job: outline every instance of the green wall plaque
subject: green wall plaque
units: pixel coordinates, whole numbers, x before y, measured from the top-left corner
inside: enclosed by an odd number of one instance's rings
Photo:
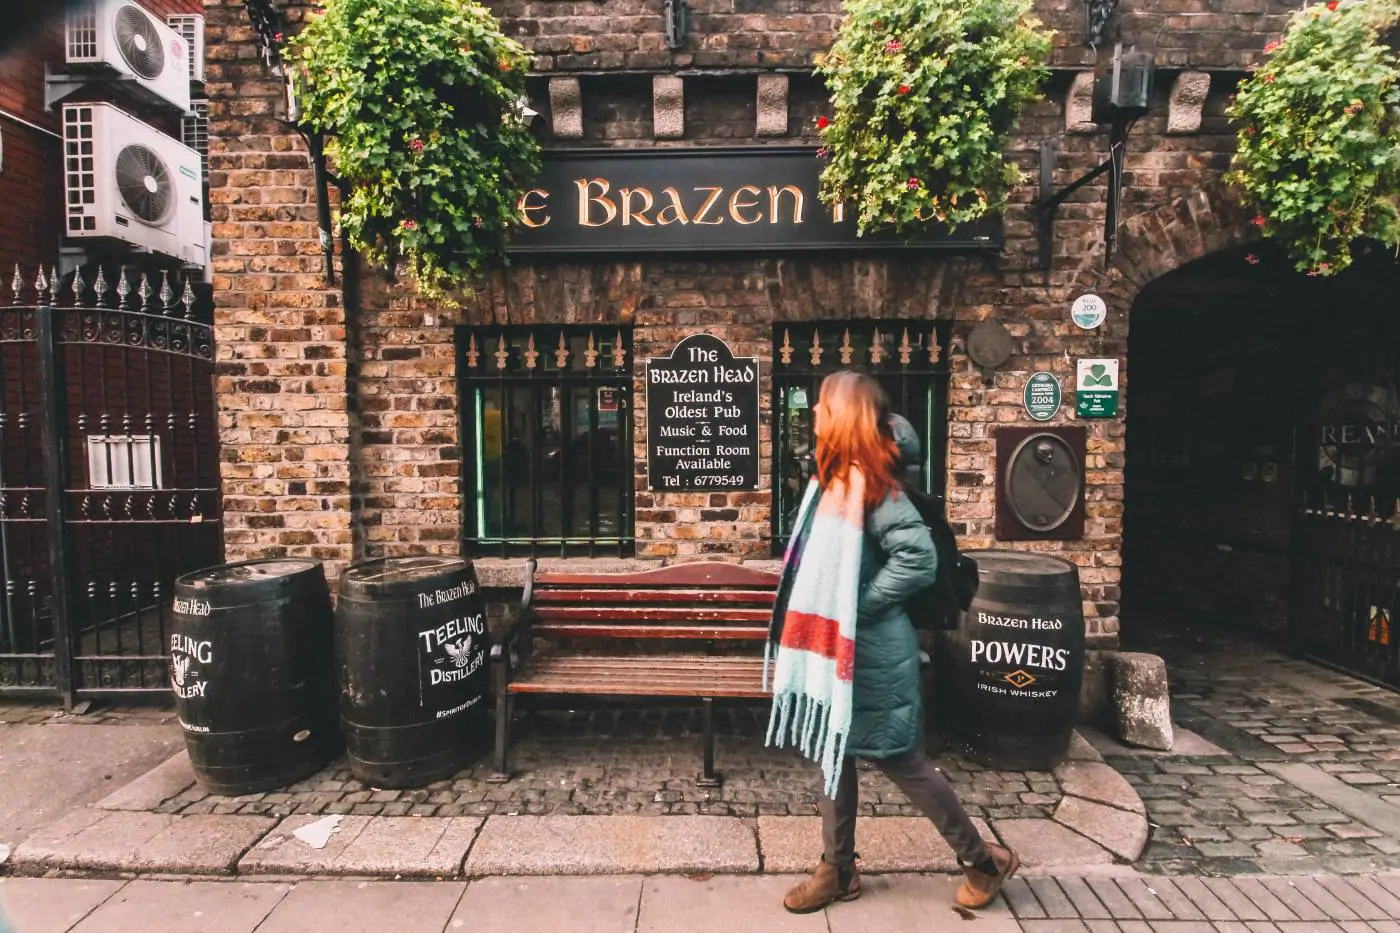
[[[1044,422],[1053,419],[1060,409],[1062,398],[1061,386],[1056,376],[1047,372],[1037,372],[1028,379],[1024,391],[1023,400],[1026,411],[1030,418],[1038,422]]]
[[[1088,419],[1116,418],[1119,410],[1119,361],[1115,359],[1082,359],[1077,361],[1076,404],[1076,413],[1079,418]]]

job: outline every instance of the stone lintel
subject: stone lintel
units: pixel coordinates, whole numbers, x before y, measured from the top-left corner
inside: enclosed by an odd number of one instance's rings
[[[757,87],[757,135],[764,137],[779,137],[788,135],[789,113],[789,77],[785,75],[763,75],[758,78]]]
[[[1210,90],[1211,78],[1208,73],[1201,72],[1183,71],[1176,79],[1170,94],[1167,130],[1169,134],[1183,135],[1197,133],[1201,130],[1203,110]]]
[[[584,134],[582,116],[581,85],[577,77],[554,77],[549,80],[549,94],[552,131],[555,137],[563,139],[582,139]]]
[[[1065,132],[1072,134],[1093,134],[1098,132],[1099,128],[1092,118],[1093,72],[1084,71],[1076,75],[1066,97],[1065,108]]]
[[[684,109],[684,79],[678,76],[658,75],[653,77],[653,131],[656,139],[680,139],[684,137],[685,130]]]

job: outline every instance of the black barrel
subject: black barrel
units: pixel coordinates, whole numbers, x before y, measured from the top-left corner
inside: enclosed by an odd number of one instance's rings
[[[939,651],[936,716],[940,727],[952,737],[955,748],[972,761],[997,770],[1050,770],[1062,760],[1072,736],[1078,708],[1084,664],[1085,637],[1078,568],[1065,560],[1040,554],[1002,550],[968,552],[979,564],[980,587],[958,631],[943,633]]]
[[[333,660],[333,616],[327,583],[320,562],[298,559],[267,559],[224,565],[184,575],[174,585],[174,624],[170,643],[172,686],[192,765],[201,786],[211,793],[233,796],[262,792],[301,780],[321,769],[339,751]]]
[[[340,576],[336,631],[336,654],[340,680],[340,714],[352,774],[371,786],[391,788],[417,787],[450,777],[485,749],[485,707],[490,675],[485,607],[472,562],[457,557],[427,556],[373,560],[352,566]]]

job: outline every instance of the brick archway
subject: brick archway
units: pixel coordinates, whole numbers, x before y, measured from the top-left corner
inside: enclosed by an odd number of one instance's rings
[[[1242,246],[1258,238],[1236,193],[1218,181],[1149,212],[1137,215],[1123,223],[1119,233],[1118,250],[1108,270],[1104,270],[1098,252],[1085,259],[1070,287],[1075,292],[1092,291],[1103,296],[1118,299],[1121,307],[1130,308],[1143,289],[1153,281],[1210,254]]]

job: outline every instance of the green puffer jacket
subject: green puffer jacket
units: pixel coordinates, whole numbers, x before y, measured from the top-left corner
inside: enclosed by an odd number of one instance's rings
[[[866,516],[866,541],[863,550],[853,685],[853,716],[846,752],[852,757],[892,758],[915,749],[922,720],[922,698],[918,641],[903,606],[905,599],[935,582],[937,557],[933,542],[917,510],[907,497],[892,492]],[[895,438],[905,463],[918,462],[920,444],[911,426],[899,418],[894,421]]]

